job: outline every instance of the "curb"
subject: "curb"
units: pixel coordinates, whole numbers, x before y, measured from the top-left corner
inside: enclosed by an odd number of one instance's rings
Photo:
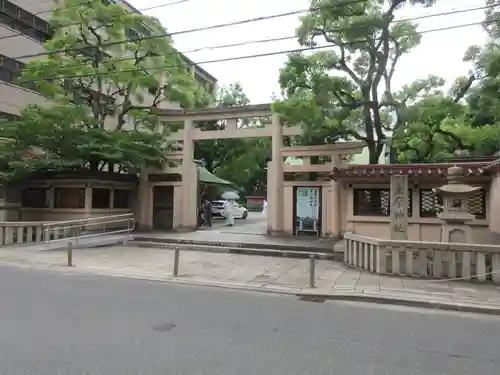
[[[251,244],[229,243],[227,242],[219,243],[211,241],[195,241],[185,240],[188,242],[167,242],[143,241],[139,239],[135,239],[127,244],[127,246],[132,246],[152,248],[157,248],[173,250],[173,247],[178,247],[182,251],[199,251],[219,253],[238,254],[260,256],[279,257],[292,258],[307,259],[313,254],[317,260],[343,261],[343,253],[337,252],[338,253],[315,252],[311,251],[311,248],[307,248],[307,250],[295,249],[289,247],[285,249],[273,249],[255,246],[260,244]]]
[[[303,291],[307,288],[302,288],[284,287],[280,288],[264,285],[233,284],[222,281],[218,282],[206,280],[191,280],[181,277],[154,277],[143,275],[128,275],[108,273],[93,269],[81,270],[74,267],[70,268],[60,264],[47,264],[25,261],[24,262],[18,261],[16,262],[0,259],[0,264],[8,266],[13,266],[21,268],[33,268],[44,271],[52,271],[75,274],[113,277],[174,284],[220,288],[225,289],[273,294],[294,296],[301,300],[314,302],[335,301],[345,301],[371,303],[378,304],[422,308],[438,310],[493,315],[500,316],[500,306],[483,306],[464,303],[451,303],[436,301],[430,301],[420,300],[402,297],[373,295],[354,293],[341,293],[329,294],[318,292],[311,290]]]
[[[483,314],[492,315],[500,315],[500,307],[493,307],[450,303],[435,301],[421,301],[414,299],[397,297],[356,294],[328,294],[302,292],[297,294],[297,297],[303,299],[318,300],[341,301],[345,301],[371,303],[386,305],[400,306],[422,308],[447,311]]]
[[[45,264],[37,262],[23,261],[12,261],[0,259],[0,265],[28,269],[34,269],[51,272],[55,272],[69,274],[87,275],[128,279],[141,280],[145,281],[187,285],[210,287],[257,292],[262,292],[271,294],[292,295],[297,295],[302,288],[282,287],[284,288],[269,287],[265,285],[233,284],[222,281],[218,282],[200,279],[196,280],[184,278],[182,275],[175,277],[176,276],[157,277],[142,275],[135,275],[104,272],[97,269],[89,269],[81,270],[75,267],[69,267],[61,263],[51,263]]]

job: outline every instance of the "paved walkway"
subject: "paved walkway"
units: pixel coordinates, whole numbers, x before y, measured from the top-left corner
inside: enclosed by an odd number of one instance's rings
[[[267,230],[266,223],[266,217],[260,212],[249,212],[247,219],[236,219],[233,227],[226,227],[224,218],[214,218],[213,222],[213,226],[211,229],[203,227],[200,229],[203,231],[207,231],[216,234],[224,233],[235,234],[246,234],[265,235]]]
[[[204,228],[195,232],[167,232],[163,231],[140,233],[134,233],[134,237],[142,241],[172,242],[177,241],[199,243],[203,244],[214,243],[234,244],[243,245],[250,247],[254,246],[259,248],[288,247],[292,251],[294,247],[299,248],[309,248],[313,251],[331,252],[336,242],[335,240],[326,238],[308,237],[299,237],[285,236],[273,237],[266,235],[266,218],[259,212],[250,212],[248,218],[236,220],[234,227],[225,227],[220,219],[214,221],[214,227],[210,229]]]
[[[500,315],[500,286],[457,281],[409,279],[377,275],[348,268],[341,263],[324,260],[316,261],[316,288],[308,288],[309,278],[309,260],[299,259],[188,251],[182,251],[180,255],[179,277],[173,277],[173,251],[160,249],[123,246],[74,250],[73,256],[75,267],[71,268],[66,267],[66,253],[62,251],[26,251],[22,249],[4,248],[0,249],[0,263],[68,271],[167,281],[229,287],[281,293],[317,295],[334,297],[365,298],[415,301],[421,303],[443,304],[480,307],[497,309]]]

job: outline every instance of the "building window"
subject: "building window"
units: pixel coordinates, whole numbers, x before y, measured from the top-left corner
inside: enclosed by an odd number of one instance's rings
[[[92,208],[99,209],[106,209],[111,207],[111,189],[107,188],[93,188],[92,191]]]
[[[99,102],[103,109],[103,113],[106,112],[109,116],[113,115],[115,111],[114,102],[114,98],[104,94],[100,94],[96,91],[79,88],[75,86],[72,93],[72,103],[79,105],[87,105],[91,106],[91,103]]]
[[[123,189],[115,189],[114,192],[113,207],[115,208],[122,209],[126,209],[130,208],[131,196],[132,191],[131,190]]]
[[[390,216],[390,189],[353,189],[353,214],[356,216]],[[412,193],[410,189],[408,191],[408,216],[412,217]]]
[[[69,209],[85,209],[85,188],[54,188],[54,208]]]
[[[85,40],[81,39],[82,38],[77,38],[77,45],[82,45],[82,47],[68,52],[70,56],[76,57],[81,55],[91,59],[93,62],[97,57],[98,61],[102,61],[105,57],[109,58],[113,57],[108,53],[101,50],[98,46],[90,44],[86,44]]]
[[[134,41],[145,36],[151,36],[153,32],[147,27],[141,24],[139,24],[134,26],[134,28],[127,28],[125,32],[130,41]]]
[[[21,201],[23,207],[30,208],[50,208],[51,192],[49,188],[28,188],[23,190],[22,195]]]
[[[76,82],[70,79],[65,79],[63,82],[63,87],[64,89],[72,92],[73,94],[72,102],[75,104],[88,104],[92,101],[98,100],[104,106],[110,111],[110,115],[114,113],[114,106],[115,98],[86,87],[79,86]]]
[[[390,206],[389,202],[390,198],[390,189],[353,189],[354,200],[353,205],[354,211],[354,215],[359,216],[390,216]]]
[[[158,95],[160,88],[156,86],[151,86],[153,87],[148,87],[148,91],[150,95],[154,96]]]
[[[139,38],[141,38],[140,37],[139,33],[135,30],[130,28],[125,29],[126,35],[129,40],[129,41],[133,42]]]
[[[439,194],[435,194],[432,189],[421,189],[419,202],[420,204],[420,217],[435,218],[440,211],[443,204],[443,199]],[[482,189],[469,198],[468,205],[469,213],[473,215],[478,219],[486,219],[486,191]]]
[[[21,74],[22,69],[24,68],[25,64],[21,62],[8,57],[4,55],[0,55],[0,80],[17,85],[37,92],[37,87],[35,82],[29,82],[31,81],[19,83],[18,80]]]
[[[478,219],[486,219],[486,191],[483,189],[481,189],[468,199],[468,207],[469,213],[473,215]]]
[[[42,43],[50,38],[50,28],[48,22],[32,14],[12,3],[5,0],[0,0],[0,23],[18,31]]]
[[[436,217],[439,211],[440,213],[440,208],[443,204],[442,198],[438,195],[434,193],[433,189],[420,189],[419,197],[420,209],[419,207],[420,217],[428,218]]]
[[[0,124],[1,122],[10,121],[15,121],[19,120],[20,117],[17,115],[4,112],[0,112]]]

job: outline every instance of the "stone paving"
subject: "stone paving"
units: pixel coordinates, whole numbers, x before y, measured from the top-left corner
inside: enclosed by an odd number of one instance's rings
[[[200,230],[219,234],[223,233],[236,234],[244,234],[265,235],[267,230],[266,223],[266,217],[260,212],[249,212],[247,219],[236,219],[234,227],[226,227],[224,218],[214,218],[213,221],[212,228],[201,227]]]
[[[180,256],[179,277],[172,277],[174,254],[173,250],[125,246],[73,250],[74,270],[80,272],[157,280],[222,286],[288,293],[308,292],[323,295],[351,294],[369,296],[380,296],[386,298],[408,298],[433,302],[463,303],[473,305],[488,305],[500,309],[500,287],[489,284],[478,284],[460,281],[410,279],[377,275],[345,267],[342,263],[324,260],[316,261],[316,289],[308,288],[309,278],[309,260],[288,258],[190,251],[181,251]],[[33,266],[66,271],[66,252],[57,250],[41,251],[27,251],[21,248],[1,248],[0,253],[0,263],[15,265]]]
[[[266,219],[261,212],[250,212],[247,219],[236,219],[234,227],[224,227],[224,221],[220,219],[214,220],[214,227],[210,229],[204,228],[195,232],[170,232],[160,231],[156,232],[136,233],[135,237],[141,240],[168,241],[182,240],[203,243],[215,242],[241,244],[250,246],[258,244],[261,249],[264,246],[288,246],[291,250],[295,247],[306,247],[311,248],[311,251],[326,251],[331,252],[337,241],[327,238],[282,236],[274,237],[266,235]]]

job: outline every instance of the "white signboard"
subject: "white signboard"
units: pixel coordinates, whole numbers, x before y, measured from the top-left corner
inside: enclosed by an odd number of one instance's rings
[[[320,204],[319,200],[320,198],[320,188],[314,187],[298,187],[296,190],[296,209],[297,231],[306,231],[317,232],[319,228]]]

